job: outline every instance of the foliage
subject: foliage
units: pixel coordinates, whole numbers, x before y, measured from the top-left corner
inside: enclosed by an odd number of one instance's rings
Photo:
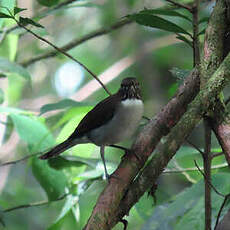
[[[65,4],[61,7],[56,9],[62,1],[38,1],[33,3],[36,17],[19,16],[29,11],[22,1],[23,8],[19,8],[14,1],[2,1],[0,11],[0,23],[2,39],[0,45],[0,70],[2,85],[0,92],[0,114],[3,132],[2,141],[2,148],[6,155],[8,160],[19,159],[27,155],[40,154],[68,137],[87,112],[99,101],[107,96],[103,88],[89,95],[85,101],[76,101],[78,88],[74,88],[74,93],[65,92],[70,98],[66,98],[59,94],[57,88],[63,86],[59,83],[55,88],[58,69],[70,60],[58,54],[53,59],[36,62],[27,68],[20,63],[51,50],[35,38],[30,37],[22,29],[13,30],[5,34],[4,31],[17,25],[14,19],[20,24],[28,27],[41,36],[47,35],[54,44],[64,44],[68,41],[79,38],[99,28],[105,28],[124,17],[136,22],[136,26],[131,25],[85,43],[69,52],[75,57],[95,72],[99,74],[120,61],[124,65],[128,64],[122,58],[133,59],[132,66],[120,73],[107,87],[112,92],[116,91],[122,78],[128,75],[137,76],[141,83],[143,90],[143,97],[146,102],[146,115],[152,118],[157,110],[169,100],[178,87],[177,80],[184,80],[192,68],[192,16],[181,9],[168,9],[167,7],[156,9],[144,8],[141,1],[137,0],[127,1],[107,1],[101,4],[94,4],[90,1],[77,1],[71,4]],[[7,182],[3,182],[4,188],[0,187],[2,194],[0,201],[0,222],[11,229],[47,229],[51,230],[68,229],[82,229],[87,221],[99,195],[103,189],[106,183],[103,179],[103,166],[100,159],[98,147],[91,144],[75,146],[61,156],[47,162],[39,160],[37,155],[29,158],[25,163],[19,163],[11,167]],[[129,222],[128,229],[185,229],[204,229],[204,206],[203,177],[194,166],[194,159],[202,165],[202,157],[194,148],[184,145],[178,152],[161,177],[156,195],[157,199],[156,204],[146,193],[133,208],[128,218]],[[213,170],[213,183],[217,189],[224,193],[228,193],[229,189],[228,176],[229,170],[223,167]],[[47,198],[51,205],[19,211],[14,209],[15,214],[4,212],[7,208]],[[123,153],[108,147],[106,151],[106,162],[110,173],[117,167]],[[213,191],[213,216],[216,217],[222,200]],[[201,132],[195,131],[190,138],[200,146],[204,146],[200,140]],[[199,23],[206,24],[210,11],[206,8],[201,12],[202,18]],[[221,166],[226,160],[221,156],[213,160],[213,167]],[[83,86],[93,78],[83,71]],[[171,34],[175,34],[180,42],[171,43]],[[70,81],[71,70],[65,73],[65,82]],[[216,143],[212,148],[212,152],[221,152]],[[143,52],[145,58],[134,57],[133,52],[139,55]],[[68,195],[61,201],[53,202],[64,194]],[[40,11],[44,19],[38,22]],[[163,39],[167,40],[162,46],[158,44]],[[124,146],[130,146],[131,142],[123,142]],[[5,148],[13,143],[10,151]],[[80,80],[80,72],[74,80]],[[110,74],[114,73],[120,67],[116,67]],[[202,41],[203,29],[199,34]],[[28,216],[26,212],[34,213]],[[49,8],[43,9],[41,5]],[[57,136],[56,141],[53,135]]]

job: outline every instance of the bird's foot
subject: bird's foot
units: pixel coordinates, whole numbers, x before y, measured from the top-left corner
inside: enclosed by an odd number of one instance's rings
[[[122,179],[114,174],[108,175],[110,174],[105,174],[106,179],[109,184],[111,178],[118,179],[116,180],[120,180]]]
[[[126,148],[122,146],[116,145],[110,145],[111,147],[118,148],[122,150],[124,150],[125,153],[122,157],[123,160],[126,155],[131,155],[132,154],[136,156],[134,157],[136,157],[138,161],[142,161],[141,160],[140,156],[139,156],[130,149]]]
[[[122,157],[122,161],[126,155],[134,155],[138,161],[141,161],[141,159],[139,155],[135,153],[132,149],[127,149],[126,147],[125,152],[125,153]]]

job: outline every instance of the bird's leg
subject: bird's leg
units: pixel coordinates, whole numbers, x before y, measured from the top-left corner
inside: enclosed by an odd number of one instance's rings
[[[126,154],[134,154],[137,159],[137,160],[141,161],[140,155],[139,157],[136,153],[134,153],[131,151],[132,150],[121,146],[115,145],[108,145],[111,147],[117,148],[125,151],[125,155],[121,158],[125,157]]]
[[[100,148],[100,152],[102,161],[103,163],[105,174],[107,181],[109,180],[109,174],[108,174],[105,162],[104,153],[105,147],[103,144]]]

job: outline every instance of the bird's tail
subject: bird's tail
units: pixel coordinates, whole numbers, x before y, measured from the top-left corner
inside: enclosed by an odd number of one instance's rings
[[[43,159],[48,159],[54,157],[55,157],[63,152],[68,149],[75,145],[77,143],[74,143],[73,139],[67,139],[67,140],[59,144],[46,153],[40,156],[39,158],[45,160]]]

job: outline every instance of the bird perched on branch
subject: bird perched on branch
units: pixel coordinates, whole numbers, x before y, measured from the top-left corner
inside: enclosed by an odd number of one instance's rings
[[[73,133],[65,141],[60,144],[56,146],[46,153],[39,158],[42,159],[48,159],[56,156],[75,145],[79,144],[88,143],[93,143],[98,146],[100,146],[100,152],[104,167],[106,177],[108,180],[109,176],[106,167],[104,155],[105,146],[113,145],[122,141],[126,139],[132,135],[135,131],[142,117],[143,113],[143,103],[141,97],[140,87],[138,81],[134,78],[126,78],[122,80],[121,85],[118,92],[106,98],[99,103],[90,111],[89,111],[81,121]]]

